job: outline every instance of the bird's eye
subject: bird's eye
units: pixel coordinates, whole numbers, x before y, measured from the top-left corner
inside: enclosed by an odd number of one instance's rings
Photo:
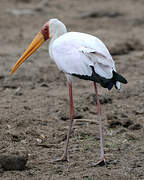
[[[47,26],[45,26],[44,30],[47,31]]]
[[[47,24],[43,26],[42,33],[44,36],[44,37],[46,41],[49,37],[49,28]]]

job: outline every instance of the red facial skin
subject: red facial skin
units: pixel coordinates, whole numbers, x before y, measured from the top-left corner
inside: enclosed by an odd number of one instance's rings
[[[43,27],[41,33],[42,31],[42,33],[44,37],[45,41],[50,38],[49,29],[49,22],[47,22]]]

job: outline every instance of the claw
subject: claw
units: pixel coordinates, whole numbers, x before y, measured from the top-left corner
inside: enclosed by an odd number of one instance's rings
[[[69,162],[69,158],[68,160],[67,156],[62,156],[61,158],[53,160],[52,162]]]
[[[106,166],[110,163],[108,161],[107,163],[103,157],[102,159],[95,163],[94,161],[94,163],[90,163],[89,166],[92,167],[102,166]]]

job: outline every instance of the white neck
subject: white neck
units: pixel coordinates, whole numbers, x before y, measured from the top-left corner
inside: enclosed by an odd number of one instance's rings
[[[53,34],[53,35],[50,39],[49,47],[50,46],[51,46],[54,41],[55,40],[59,37],[67,32],[68,31],[65,31],[61,32],[55,32],[55,34]]]
[[[49,51],[50,56],[53,60],[52,49],[52,45],[54,41],[62,35],[68,32],[67,31],[67,30],[65,26],[62,22],[58,21],[55,25],[54,23],[50,25],[51,29],[50,27],[50,36]]]

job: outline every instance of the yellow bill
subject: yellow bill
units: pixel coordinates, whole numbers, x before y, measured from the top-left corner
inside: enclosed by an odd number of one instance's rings
[[[35,37],[31,43],[28,48],[23,54],[17,62],[13,68],[10,73],[12,74],[18,69],[21,64],[25,62],[28,58],[30,56],[44,43],[45,39],[44,40],[44,36],[40,31]]]

